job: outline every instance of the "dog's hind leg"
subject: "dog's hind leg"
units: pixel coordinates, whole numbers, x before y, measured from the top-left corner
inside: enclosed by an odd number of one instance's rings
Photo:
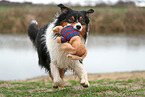
[[[58,86],[62,86],[63,85],[63,81],[60,76],[59,69],[54,63],[51,63],[51,71],[53,79],[54,85],[53,83],[53,88],[58,88]]]
[[[59,69],[60,76],[63,81],[64,74],[66,70],[64,69]],[[62,84],[61,88],[64,89],[64,86]]]
[[[88,87],[89,85],[87,74],[87,73],[82,64],[80,63],[76,64],[75,65],[73,68],[73,69],[80,79],[80,84],[84,87]]]
[[[59,69],[60,76],[63,81],[63,79],[65,71],[64,69]]]
[[[53,81],[53,77],[50,69],[49,71],[49,75],[52,81]]]

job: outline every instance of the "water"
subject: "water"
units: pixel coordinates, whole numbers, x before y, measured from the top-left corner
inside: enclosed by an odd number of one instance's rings
[[[25,35],[14,36],[8,35],[0,35],[0,80],[21,80],[28,79],[34,77],[46,75],[48,74],[44,72],[46,71],[42,69],[38,66],[38,60],[36,51],[28,37]]]
[[[145,55],[145,37],[143,36],[134,37],[128,36],[91,36],[89,37],[88,46],[88,55],[85,61],[85,67],[89,73],[100,73],[117,72],[135,71],[145,70],[145,59],[144,61]]]
[[[90,35],[88,41],[87,48],[88,50],[88,54],[84,61],[84,66],[88,73],[102,73],[132,71],[136,71],[145,70],[145,59],[144,61],[145,55],[145,37],[143,36],[96,36]],[[15,35],[17,36],[9,35],[0,35],[0,80],[22,80],[40,76],[45,76],[49,75],[45,72],[45,70],[40,68],[38,64],[38,60],[36,51],[28,37],[29,36],[23,35]]]

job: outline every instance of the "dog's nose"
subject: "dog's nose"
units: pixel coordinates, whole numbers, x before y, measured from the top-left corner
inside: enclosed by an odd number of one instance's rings
[[[81,26],[80,25],[76,25],[76,27],[79,31],[81,28]]]

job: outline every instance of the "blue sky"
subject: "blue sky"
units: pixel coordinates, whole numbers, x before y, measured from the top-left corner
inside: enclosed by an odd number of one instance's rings
[[[40,3],[45,4],[53,3],[57,4],[62,3],[69,3],[70,1],[70,3],[75,5],[76,4],[86,5],[90,4],[93,5],[95,3],[105,2],[106,3],[115,3],[119,0],[9,0],[7,1],[18,2],[32,2],[36,4]]]

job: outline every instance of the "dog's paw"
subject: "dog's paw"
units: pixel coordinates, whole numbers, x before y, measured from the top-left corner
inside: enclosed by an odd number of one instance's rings
[[[53,88],[58,88],[58,85],[54,84],[53,83]]]
[[[84,88],[91,86],[90,85],[88,81],[84,79],[82,79],[80,83]]]
[[[63,84],[63,80],[61,79],[57,80],[55,80],[53,84],[53,88],[57,88],[62,86]]]

